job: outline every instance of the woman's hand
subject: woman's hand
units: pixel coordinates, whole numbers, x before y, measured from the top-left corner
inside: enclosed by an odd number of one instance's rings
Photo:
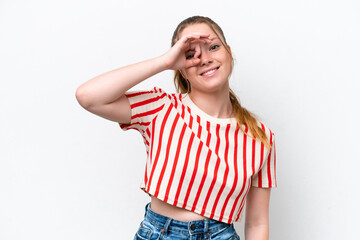
[[[148,78],[165,70],[176,70],[196,66],[200,61],[199,57],[201,53],[199,42],[202,41],[209,43],[209,34],[194,33],[194,34],[184,36],[169,50],[164,54],[158,57],[137,63],[122,67],[100,75],[86,82],[79,86],[76,92],[76,97],[82,107],[95,114],[110,120],[122,123],[129,123],[131,118],[129,101],[124,95],[127,90]]]
[[[195,34],[188,35],[181,37],[171,49],[167,52],[161,56],[164,62],[167,69],[176,70],[192,67],[197,65],[201,61],[198,57],[201,53],[200,47],[198,43],[200,41],[204,41],[210,44],[209,34],[193,33]]]

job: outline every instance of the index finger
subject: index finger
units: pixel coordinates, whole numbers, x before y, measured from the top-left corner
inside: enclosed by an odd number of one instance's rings
[[[194,34],[187,35],[183,37],[185,42],[189,41],[190,39],[190,41],[198,39],[209,40],[209,38],[210,34],[200,33],[192,33]]]

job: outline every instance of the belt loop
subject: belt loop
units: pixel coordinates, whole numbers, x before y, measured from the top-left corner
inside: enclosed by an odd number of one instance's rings
[[[205,219],[204,222],[204,232],[207,233],[208,231],[209,224],[209,220],[207,219]]]
[[[168,232],[168,228],[172,220],[172,218],[168,218],[164,226],[164,233],[167,233]]]
[[[147,203],[145,207],[145,211],[144,218],[148,217],[147,216],[148,210],[150,208],[150,204],[152,202],[150,202],[148,203]]]

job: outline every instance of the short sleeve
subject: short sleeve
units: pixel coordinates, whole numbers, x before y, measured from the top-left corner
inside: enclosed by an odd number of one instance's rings
[[[152,121],[156,116],[163,108],[165,104],[167,98],[167,94],[160,88],[155,87],[149,91],[134,91],[125,93],[125,95],[128,99],[130,104],[131,110],[131,120],[129,124],[123,124],[119,123],[120,127],[124,130],[133,129],[138,130],[141,134],[145,131]]]
[[[276,152],[275,141],[275,137],[274,133],[270,132],[270,143],[271,147],[268,154],[265,158],[261,168],[256,174],[252,176],[252,186],[256,187],[265,188],[270,188],[277,187],[276,172]]]

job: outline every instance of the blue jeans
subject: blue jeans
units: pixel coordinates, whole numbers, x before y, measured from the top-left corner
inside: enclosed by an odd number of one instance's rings
[[[151,210],[149,202],[145,208],[144,220],[142,221],[134,238],[134,240],[198,240],[238,240],[240,239],[235,230],[233,224],[229,224],[211,219],[206,219],[186,222],[173,219],[157,213]]]

